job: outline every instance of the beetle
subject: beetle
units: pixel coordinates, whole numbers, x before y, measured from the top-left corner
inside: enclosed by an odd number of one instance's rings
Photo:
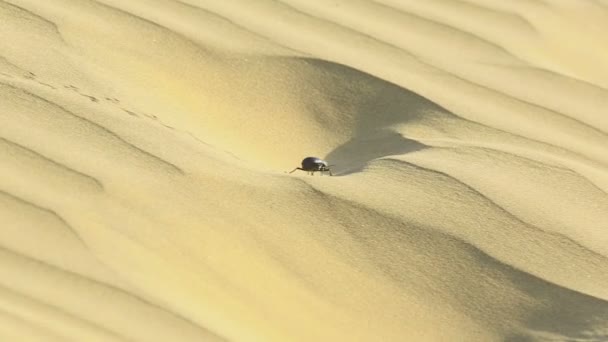
[[[297,170],[307,171],[312,175],[314,175],[314,172],[321,172],[321,176],[325,172],[329,172],[329,176],[333,176],[330,167],[327,162],[319,158],[315,157],[305,157],[301,163],[302,167],[297,167],[289,173],[293,173]]]

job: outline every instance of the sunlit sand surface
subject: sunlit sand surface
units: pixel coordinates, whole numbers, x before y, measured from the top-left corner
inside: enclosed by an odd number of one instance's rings
[[[603,0],[365,0],[229,0],[136,0],[0,0],[0,341],[608,341],[608,2]],[[333,177],[288,172],[308,156],[320,157],[332,164]]]

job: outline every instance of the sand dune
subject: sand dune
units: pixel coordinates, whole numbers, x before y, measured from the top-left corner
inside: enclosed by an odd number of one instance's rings
[[[608,61],[608,2],[587,0],[507,1],[477,0],[340,0],[336,1],[80,0],[0,0],[0,219],[0,341],[608,341]],[[334,163],[335,178],[285,173],[311,154]]]

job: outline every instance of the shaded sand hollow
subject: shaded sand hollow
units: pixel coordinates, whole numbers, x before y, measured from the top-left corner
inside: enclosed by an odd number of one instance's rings
[[[591,0],[225,0],[0,0],[0,341],[608,341],[608,0]],[[334,163],[335,178],[285,173],[310,154]]]

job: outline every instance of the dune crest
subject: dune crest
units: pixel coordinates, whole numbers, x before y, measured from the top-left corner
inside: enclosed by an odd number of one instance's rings
[[[4,225],[0,232],[0,340],[13,341],[595,341],[608,340],[608,123],[607,44],[608,5],[603,1],[374,0],[305,1],[111,0],[0,0],[0,217]],[[335,178],[286,173],[308,156],[318,156],[333,165]]]

